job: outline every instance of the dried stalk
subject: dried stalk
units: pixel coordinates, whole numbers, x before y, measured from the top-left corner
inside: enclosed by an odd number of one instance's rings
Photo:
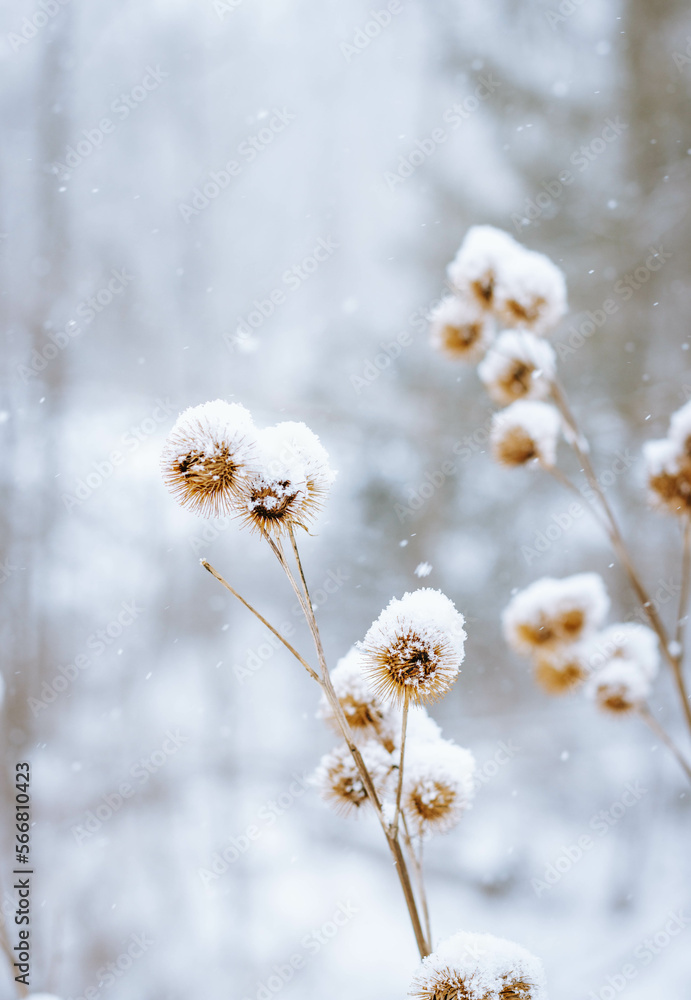
[[[655,606],[642,583],[633,563],[611,507],[599,484],[589,456],[589,449],[586,440],[580,431],[570,408],[564,391],[558,380],[554,379],[552,383],[552,392],[555,403],[573,432],[572,448],[578,457],[589,484],[600,502],[607,524],[607,529],[611,543],[627,575],[640,604],[659,640],[662,654],[671,668],[688,728],[691,734],[691,705],[682,669],[681,658],[674,656],[670,650],[670,642],[665,628]]]
[[[691,767],[687,762],[672,739],[654,717],[647,706],[642,706],[638,711],[641,717],[655,734],[667,747],[672,753],[684,771],[688,779],[691,783]]]
[[[403,705],[401,730],[399,768],[397,786],[394,818],[391,828],[392,837],[398,837],[399,822],[401,807],[401,800],[403,781],[405,752],[406,744],[409,703],[407,696]]]
[[[421,959],[427,956],[431,950],[423,930],[405,858],[397,834],[387,825],[374,784],[360,752],[353,739],[351,730],[332,684],[322,643],[296,541],[291,528],[290,537],[302,587],[298,584],[280,545],[264,533],[264,537],[277,558],[299,602],[312,635],[320,667],[321,677],[259,612],[250,604],[205,560],[201,560],[202,565],[273,633],[302,665],[320,686],[329,702],[342,735],[352,756],[386,838],[403,892]]]

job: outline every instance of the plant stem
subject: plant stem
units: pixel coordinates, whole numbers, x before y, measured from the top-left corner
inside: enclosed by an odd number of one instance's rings
[[[689,587],[691,575],[691,517],[687,514],[684,519],[683,530],[681,580],[680,600],[675,634],[675,638],[678,648],[675,656],[681,668],[684,658],[684,640],[689,598]]]
[[[391,828],[392,836],[397,838],[398,834],[402,789],[403,783],[404,765],[409,705],[408,697],[405,696],[402,713],[400,754],[394,819]]]
[[[672,739],[654,717],[647,706],[643,706],[638,710],[641,717],[655,734],[667,747],[672,753],[684,771],[689,781],[691,782],[691,767]]]
[[[319,676],[286,639],[248,602],[235,590],[207,560],[201,559],[201,565],[225,587],[228,591],[260,620],[283,644],[304,667],[312,678],[321,684]]]
[[[359,772],[387,840],[401,884],[421,959],[429,955],[429,947],[425,938],[408,870],[398,837],[389,828],[382,811],[381,804],[369,772],[353,739],[351,730],[331,681],[327,665],[320,634],[309,592],[295,536],[291,526],[289,534],[305,598],[301,602],[313,636],[322,674],[321,678],[323,689]],[[297,593],[297,585],[283,556],[282,564],[293,588]]]
[[[554,401],[573,432],[572,447],[579,459],[589,484],[598,498],[607,521],[607,528],[611,543],[629,579],[631,585],[649,621],[659,640],[662,654],[671,667],[687,725],[691,734],[691,705],[683,674],[680,660],[670,652],[668,635],[656,608],[644,587],[633,564],[612,509],[598,481],[590,459],[586,440],[581,433],[571,411],[564,391],[557,379],[552,381],[552,390]]]
[[[420,838],[419,856],[416,854],[405,815],[403,813],[403,835],[409,858],[416,876],[419,897],[423,913],[423,917],[425,924],[425,931],[429,949],[432,950],[432,943],[431,926],[424,879],[422,858],[423,846],[422,838]]]

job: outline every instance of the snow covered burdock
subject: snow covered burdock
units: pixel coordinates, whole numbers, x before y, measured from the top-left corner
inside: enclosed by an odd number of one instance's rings
[[[261,430],[255,427],[250,414],[241,404],[215,400],[186,410],[181,414],[166,441],[161,458],[161,468],[165,483],[181,505],[204,517],[231,514],[240,517],[243,523],[267,535],[277,535],[296,527],[306,528],[315,518],[336,475],[329,467],[328,455],[317,437],[304,423],[284,422]]]
[[[557,410],[548,403],[525,400],[519,400],[493,416],[490,434],[490,441],[493,455],[497,461],[506,466],[519,466],[535,460],[545,468],[552,468],[556,461],[557,446],[561,427],[561,419]]]
[[[313,781],[323,799],[337,812],[347,816],[359,810],[363,806],[369,803],[369,796],[361,774],[348,746],[343,744],[322,757],[321,761],[313,777]],[[377,740],[369,740],[359,745],[361,754],[379,800],[385,798],[388,785],[392,776],[395,762],[393,757]]]
[[[402,807],[412,832],[421,837],[436,833],[446,833],[456,826],[471,803],[474,792],[473,778],[475,770],[475,759],[469,751],[448,740],[417,741],[413,739],[408,746],[405,761],[402,796]]]
[[[371,686],[364,671],[363,653],[354,646],[344,657],[340,659],[331,674],[331,681],[348,724],[355,733],[365,736],[385,738],[391,726],[391,712],[384,705]],[[333,708],[325,694],[323,693],[318,715],[334,728],[339,729]]]
[[[167,487],[181,505],[204,517],[218,516],[231,512],[253,456],[256,439],[256,432],[249,412],[240,404],[216,400],[186,409],[178,418],[166,441],[161,458],[161,471]]]
[[[645,444],[643,450],[648,476],[648,484],[653,504],[661,509],[678,516],[689,516],[691,512],[691,401],[672,415],[667,438],[650,441]]]
[[[519,399],[542,399],[549,395],[556,372],[556,355],[550,344],[526,331],[510,330],[502,333],[478,367],[478,373],[491,398],[500,405],[505,406]]]
[[[432,344],[438,349],[453,359],[470,363],[476,363],[482,359],[493,339],[494,333],[492,320],[477,303],[467,301],[455,296],[446,296],[430,314]]]
[[[409,996],[415,1000],[547,1000],[544,970],[540,961],[521,946],[488,934],[460,932],[442,942],[433,953],[423,960],[411,984]]]
[[[552,649],[580,640],[600,626],[609,608],[609,600],[601,577],[594,573],[583,573],[561,579],[542,578],[514,596],[504,612],[502,618],[505,638],[511,647],[521,654],[528,654],[545,649]]]
[[[304,423],[284,422],[258,432],[256,445],[257,456],[254,468],[244,480],[235,507],[246,525],[267,534],[278,534],[295,526],[306,528],[316,516],[336,474],[329,467],[328,455],[315,434]]]
[[[464,656],[465,631],[463,618],[448,597],[437,590],[425,588],[404,595],[402,599],[393,599],[370,628],[360,646],[363,656],[364,670],[377,694],[386,702],[420,704],[437,700],[447,692],[458,675]]]
[[[505,232],[490,226],[475,226],[468,231],[454,259],[447,268],[448,277],[460,298],[492,313],[501,325],[508,327],[522,327],[540,335],[550,334],[567,310],[566,282],[562,271],[544,255],[527,249]]]

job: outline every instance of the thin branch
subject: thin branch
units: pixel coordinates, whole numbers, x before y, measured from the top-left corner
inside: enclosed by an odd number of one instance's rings
[[[347,745],[352,755],[381,825],[394,860],[397,873],[404,895],[420,956],[424,959],[429,953],[429,947],[425,938],[408,870],[398,837],[393,835],[386,822],[374,784],[360,752],[353,739],[351,730],[338,697],[333,687],[324,652],[320,634],[309,592],[295,536],[291,526],[289,532],[292,546],[304,594],[302,604],[306,619],[311,629],[322,672],[322,686]],[[298,590],[296,582],[283,556],[282,564],[294,590]]]
[[[572,446],[582,465],[583,470],[590,486],[598,498],[607,521],[609,537],[612,545],[629,579],[631,585],[649,621],[659,640],[662,654],[671,667],[687,725],[691,733],[691,705],[679,659],[671,653],[669,638],[666,630],[654,604],[642,583],[634,566],[612,509],[598,481],[589,456],[589,448],[586,440],[580,432],[567,400],[565,392],[556,377],[552,382],[552,392],[554,400],[562,415],[574,432]]]
[[[424,881],[423,864],[423,842],[421,837],[419,843],[419,856],[416,854],[405,814],[402,815],[403,824],[402,828],[404,841],[411,864],[415,873],[419,897],[423,914],[427,941],[430,953],[432,949],[432,942],[431,925]]]
[[[235,590],[207,560],[201,559],[201,565],[213,576],[239,601],[267,627],[304,667],[312,678],[321,684],[320,677],[285,638],[248,602]]]
[[[678,648],[675,652],[675,656],[681,668],[684,658],[684,643],[685,631],[688,613],[689,590],[691,575],[691,517],[687,515],[684,520],[683,528],[681,585],[679,607],[675,635],[675,641]]]
[[[407,728],[409,705],[408,697],[406,695],[403,706],[401,729],[401,741],[399,763],[399,769],[396,796],[394,817],[391,829],[391,833],[394,838],[398,836],[399,820],[401,808],[401,799],[403,783],[405,750],[406,746]]]
[[[689,781],[691,782],[691,767],[672,739],[654,717],[647,706],[643,706],[638,710],[639,714],[652,731],[667,747],[672,753],[684,771]]]

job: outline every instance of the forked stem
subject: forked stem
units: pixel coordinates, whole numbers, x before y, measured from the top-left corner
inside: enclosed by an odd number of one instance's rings
[[[289,532],[291,543],[303,590],[304,599],[301,603],[313,637],[322,672],[322,685],[340,729],[352,755],[381,825],[391,852],[404,895],[420,955],[422,959],[429,954],[429,947],[424,934],[405,858],[397,835],[389,828],[382,811],[381,804],[370,774],[353,739],[351,730],[331,681],[322,642],[296,540],[291,525]],[[297,585],[286,563],[284,568],[294,589]]]
[[[235,590],[206,559],[200,560],[202,566],[215,578],[266,627],[272,632],[291,653],[303,666],[314,680],[321,684],[319,676],[313,669],[285,638],[258,611]]]
[[[353,739],[351,730],[332,684],[297,545],[291,528],[290,537],[302,586],[301,590],[279,545],[264,532],[264,536],[282,567],[301,606],[312,635],[320,666],[321,678],[301,656],[259,612],[248,602],[205,560],[201,560],[202,565],[232,594],[266,626],[307,670],[311,677],[319,684],[328,700],[344,739],[352,756],[386,838],[403,892],[421,959],[431,953],[422,926],[406,862],[398,838],[393,836],[384,817],[380,801],[371,777],[360,752]]]

